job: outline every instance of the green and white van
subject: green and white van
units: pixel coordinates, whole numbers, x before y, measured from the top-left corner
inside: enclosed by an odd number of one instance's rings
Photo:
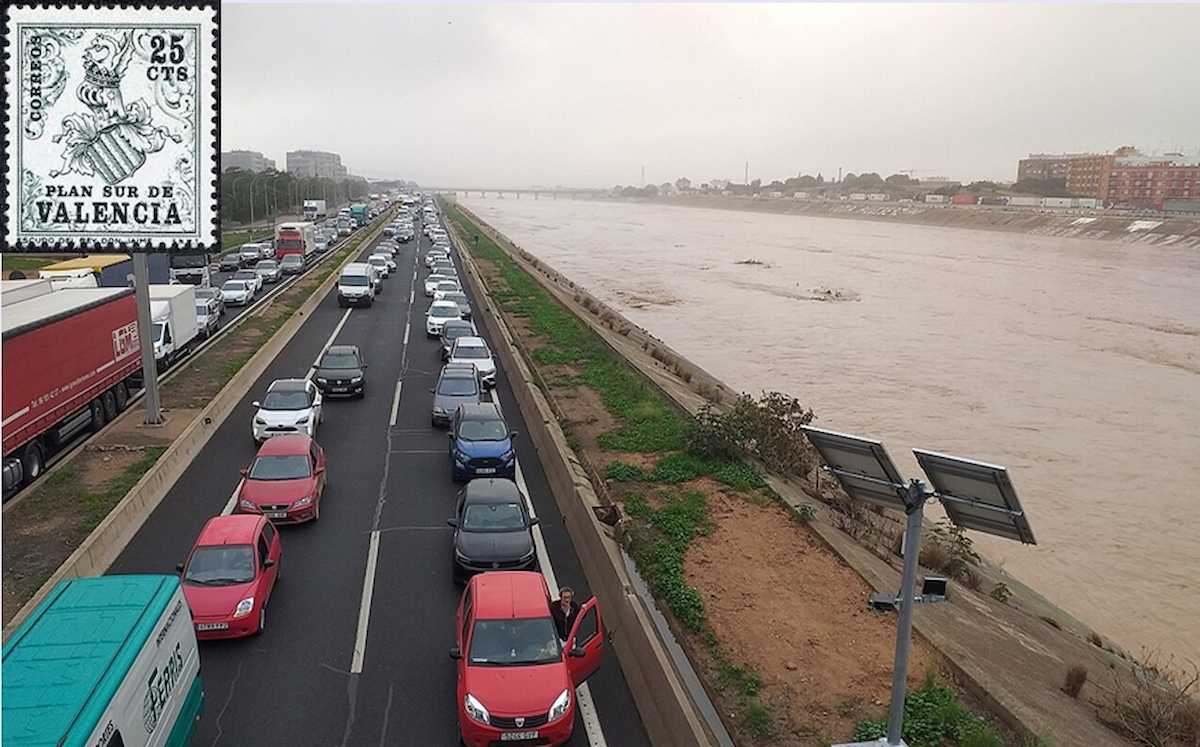
[[[175,747],[189,744],[203,705],[203,691],[199,674],[199,655],[190,612],[177,576],[131,575],[68,579],[60,582],[3,646],[2,679],[2,747],[76,746],[81,747]]]

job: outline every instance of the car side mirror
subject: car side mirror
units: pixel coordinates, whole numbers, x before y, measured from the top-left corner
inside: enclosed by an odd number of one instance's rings
[[[451,659],[458,660],[462,658],[461,649],[456,646],[449,649],[449,656]]]
[[[532,517],[529,522],[530,527],[536,526],[540,524],[540,518],[536,517]]]
[[[568,655],[572,657],[581,658],[585,656],[586,652],[580,647],[576,646],[569,651]]]
[[[517,430],[510,430],[509,434],[510,439],[515,438],[519,435],[519,431]]]
[[[365,363],[361,363],[361,368],[365,370],[365,369],[369,367],[369,364]]]
[[[319,364],[317,363],[313,363],[310,367],[311,370],[315,370],[319,368]]]
[[[436,389],[434,388],[430,388],[430,393],[436,393]]]
[[[457,528],[458,527],[458,523],[456,519],[451,518],[451,519],[446,520],[448,521],[446,522],[448,526]]]
[[[184,571],[184,565],[183,563],[179,563],[175,565],[176,571],[176,572],[181,573]]]
[[[324,465],[318,466],[314,468],[314,474],[318,475],[324,473],[326,469],[327,468]]]
[[[258,401],[254,401],[251,403],[252,407],[259,408],[261,408],[261,403]]]
[[[262,565],[264,569],[269,569],[275,565],[275,561],[269,558],[264,560]]]
[[[243,477],[248,476],[249,469],[248,467],[244,467],[239,470],[239,472]]]

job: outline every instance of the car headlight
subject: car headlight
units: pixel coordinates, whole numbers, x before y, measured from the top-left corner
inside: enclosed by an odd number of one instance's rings
[[[351,377],[350,382],[352,384],[357,384],[362,382],[363,381],[363,377],[361,376]]]
[[[569,689],[565,689],[556,699],[552,705],[549,713],[548,720],[552,721],[565,715],[570,706],[571,698]]]
[[[311,415],[306,415],[303,417],[298,419],[296,422],[297,425],[303,425],[308,423]]]
[[[500,459],[505,462],[511,461],[515,456],[515,452],[511,449],[501,455]]]
[[[433,409],[433,413],[439,415],[447,415],[448,411],[444,408],[435,406]]]
[[[316,380],[318,384],[324,385],[328,383],[328,379],[318,377]]]
[[[471,694],[467,693],[464,698],[464,709],[470,718],[478,722],[485,724],[490,724],[490,719],[489,714],[486,708]]]
[[[254,597],[252,596],[239,601],[233,616],[236,618],[247,616],[252,611],[254,604]]]
[[[313,495],[308,495],[293,503],[291,507],[294,508],[303,508],[308,506],[312,504],[313,500]]]
[[[267,425],[266,421],[263,419],[255,416],[254,423],[257,425],[263,426]]]

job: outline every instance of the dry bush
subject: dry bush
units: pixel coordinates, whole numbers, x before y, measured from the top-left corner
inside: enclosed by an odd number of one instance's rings
[[[1200,743],[1200,707],[1195,698],[1200,691],[1200,667],[1190,661],[1177,665],[1174,658],[1152,650],[1144,653],[1141,661],[1134,661],[1131,672],[1119,668],[1113,673],[1111,689],[1107,691],[1099,716],[1107,725],[1139,744],[1149,747],[1175,747],[1179,745],[1194,747]]]
[[[961,579],[965,586],[974,591],[980,591],[982,587],[982,578],[978,573],[971,569],[968,569],[962,574]]]
[[[939,543],[926,542],[922,544],[919,561],[922,566],[936,570],[940,570],[945,567],[949,560],[949,553],[947,548],[943,545]]]
[[[1080,665],[1074,665],[1068,669],[1062,689],[1067,694],[1073,699],[1077,699],[1087,679],[1088,673],[1087,669]]]
[[[1041,620],[1049,625],[1054,628],[1061,631],[1062,627],[1061,623],[1054,618],[1049,616],[1041,615],[1043,616],[1039,616]]]
[[[626,326],[622,328],[617,332],[622,336],[627,337],[631,331],[630,327]]]
[[[1090,631],[1087,640],[1093,645],[1100,648],[1105,648],[1103,640],[1096,631]]]

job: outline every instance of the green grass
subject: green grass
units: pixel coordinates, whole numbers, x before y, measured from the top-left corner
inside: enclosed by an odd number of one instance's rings
[[[743,463],[703,457],[687,452],[674,452],[661,458],[650,472],[635,465],[621,462],[609,463],[605,475],[609,479],[626,482],[654,482],[668,484],[679,484],[707,476],[738,490],[746,491],[764,487],[765,483],[762,478],[754,469]]]
[[[928,678],[920,689],[908,692],[905,699],[902,737],[912,747],[940,747],[946,743],[962,747],[1003,747],[1005,743],[1000,733],[984,719],[970,712],[959,700],[954,690],[937,682],[932,678]],[[862,721],[857,725],[853,736],[854,740],[871,740],[886,736],[887,720],[883,719]]]
[[[633,496],[626,499],[625,510],[629,516],[639,521],[642,537],[631,545],[631,554],[640,572],[656,595],[663,599],[677,619],[688,629],[697,632],[704,627],[705,614],[703,602],[698,591],[687,583],[683,574],[683,560],[688,546],[693,538],[711,530],[711,523],[708,517],[706,499],[699,491],[672,492],[664,494],[661,507],[654,507],[641,496]]]
[[[83,525],[89,532],[97,527],[112,510],[157,461],[165,451],[166,446],[146,447],[144,456],[136,462],[127,467],[121,474],[109,480],[98,493],[87,492],[83,494],[86,511]]]
[[[221,249],[223,253],[237,248],[246,243],[254,241],[266,239],[272,237],[272,231],[268,229],[259,229],[251,231],[247,230],[243,231],[233,231],[221,233]]]
[[[5,253],[0,258],[0,265],[4,271],[16,271],[14,270],[27,271],[36,270],[60,260],[56,258],[51,258],[9,253]]]
[[[682,449],[684,442],[684,418],[661,394],[639,376],[581,321],[560,304],[488,237],[481,234],[477,244],[469,239],[467,243],[478,258],[494,263],[504,282],[504,287],[492,290],[493,299],[509,313],[527,318],[540,343],[531,351],[535,361],[544,365],[574,365],[583,370],[577,380],[598,393],[605,408],[619,423],[618,428],[600,435],[597,441],[600,447],[608,450],[649,453]],[[475,235],[475,227],[453,206],[446,206],[447,217],[458,225],[463,236]]]

